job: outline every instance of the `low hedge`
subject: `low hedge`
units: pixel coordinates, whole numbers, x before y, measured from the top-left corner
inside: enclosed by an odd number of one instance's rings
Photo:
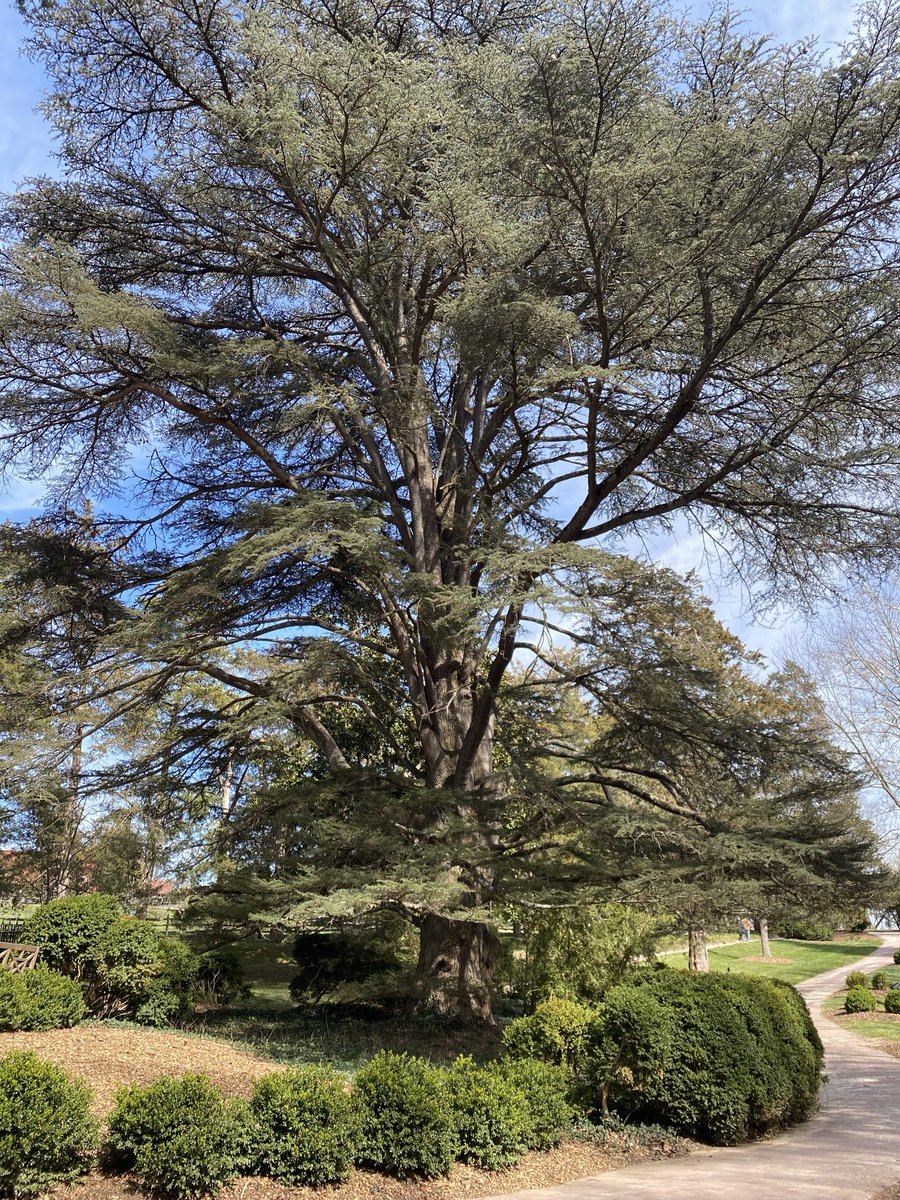
[[[251,1105],[254,1127],[256,1167],[262,1172],[283,1183],[315,1187],[345,1181],[352,1171],[359,1142],[360,1125],[358,1108],[351,1096],[346,1080],[328,1066],[310,1066],[274,1073],[261,1079],[256,1085]]]
[[[823,1059],[822,1046],[802,998],[790,985],[732,975],[688,973],[667,968],[633,973],[629,980],[607,992],[589,1028],[583,1066],[576,1081],[592,1098],[594,1113],[616,1112],[642,1122],[664,1125],[679,1133],[718,1144],[734,1144],[806,1117],[816,1101]]]
[[[573,1124],[574,1112],[569,1100],[571,1077],[567,1070],[559,1066],[530,1059],[504,1061],[500,1068],[525,1097],[529,1112],[529,1122],[525,1137],[525,1144],[528,1149],[547,1150],[556,1147]]]
[[[513,1076],[505,1072],[496,1064],[480,1067],[469,1057],[459,1057],[445,1073],[456,1144],[456,1156],[462,1160],[490,1170],[496,1170],[514,1165],[527,1145],[532,1125],[532,1110],[527,1098]]]
[[[0,1062],[0,1195],[18,1197],[40,1193],[58,1183],[70,1182],[89,1169],[98,1144],[98,1127],[90,1111],[90,1092],[80,1080],[72,1080],[55,1064],[41,1060],[33,1052],[11,1051]]]
[[[356,1074],[354,1096],[360,1116],[360,1163],[400,1178],[411,1176],[431,1178],[447,1174],[456,1156],[456,1136],[453,1110],[445,1073],[423,1060],[406,1055],[381,1051]]]
[[[58,1028],[67,1028],[78,1024],[87,1012],[82,991],[77,981],[39,964],[34,970],[16,973],[0,968],[0,1031],[43,1031]]]
[[[537,1006],[533,1014],[510,1021],[504,1032],[504,1041],[509,1055],[514,1058],[529,1058],[542,1060],[577,1069],[587,1046],[589,1029],[596,1017],[596,1011],[589,1006],[562,998],[552,997]]]

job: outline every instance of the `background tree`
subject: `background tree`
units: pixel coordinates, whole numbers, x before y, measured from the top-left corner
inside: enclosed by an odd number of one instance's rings
[[[52,6],[25,1],[34,51],[55,81],[47,109],[59,132],[65,178],[28,184],[6,209],[10,240],[0,318],[1,415],[10,462],[59,463],[63,488],[121,487],[131,447],[150,442],[129,533],[136,567],[128,595],[139,619],[125,621],[119,644],[136,680],[200,673],[280,714],[314,743],[344,795],[352,769],[330,722],[335,704],[404,714],[417,754],[396,773],[369,771],[372,804],[399,787],[419,846],[444,841],[459,903],[452,917],[422,908],[422,977],[452,986],[455,1005],[477,1011],[494,953],[483,907],[493,893],[495,835],[480,814],[502,805],[493,741],[504,677],[523,642],[546,655],[555,612],[589,602],[597,541],[665,528],[677,513],[724,538],[738,563],[784,590],[813,586],[831,567],[893,560],[898,537],[897,273],[891,248],[900,195],[900,24],[893,4],[867,6],[839,62],[746,37],[729,14],[684,26],[650,4],[429,4],[392,0],[382,6],[163,0],[68,0]],[[262,673],[223,667],[225,646],[275,642]]]

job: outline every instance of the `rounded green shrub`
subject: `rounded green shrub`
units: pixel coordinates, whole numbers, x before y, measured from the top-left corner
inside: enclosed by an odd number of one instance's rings
[[[114,897],[100,893],[64,897],[40,906],[25,923],[21,935],[23,942],[40,946],[42,961],[47,965],[77,978],[81,977],[85,963],[89,960],[102,936],[123,917],[122,908]]]
[[[900,989],[891,989],[886,992],[884,1003],[885,1012],[895,1014],[900,1013]]]
[[[554,996],[538,1005],[533,1014],[513,1020],[504,1030],[504,1040],[509,1056],[516,1058],[535,1058],[572,1067],[576,1066],[585,1049],[588,1030],[596,1015],[595,1010],[588,1006]]]
[[[859,985],[849,987],[845,1000],[845,1012],[850,1013],[858,1013],[875,1011],[877,1007],[877,1001],[875,996],[867,987]]]
[[[196,979],[199,996],[208,1003],[225,1006],[247,995],[249,991],[245,978],[245,972],[241,959],[235,951],[225,947],[203,953],[197,960]]]
[[[109,1122],[107,1151],[110,1163],[133,1171],[151,1190],[186,1199],[212,1194],[233,1179],[248,1163],[253,1155],[253,1122],[246,1102],[226,1099],[205,1075],[189,1074],[179,1078],[162,1076],[149,1086],[133,1085],[119,1091]]]
[[[258,1169],[280,1182],[308,1186],[319,1186],[346,1180],[351,1173],[359,1143],[359,1114],[344,1078],[329,1067],[309,1066],[271,1074],[257,1082],[251,1104],[255,1125]]]
[[[597,1110],[607,1106],[638,1121],[663,1124],[680,1133],[720,1144],[733,1144],[805,1117],[815,1103],[822,1067],[822,1046],[801,996],[788,986],[734,975],[698,974],[666,969],[647,973],[637,982],[612,989],[606,996],[593,1029],[589,1073]]]
[[[871,977],[870,987],[875,990],[886,990],[889,985],[889,979],[887,973],[883,970],[875,972]]]
[[[97,1124],[90,1112],[90,1093],[82,1081],[70,1079],[56,1064],[40,1060],[33,1052],[12,1051],[0,1061],[0,1195],[17,1197],[37,1194],[58,1183],[71,1181],[89,1169],[98,1141]]]
[[[574,1114],[569,1098],[571,1083],[570,1073],[562,1067],[532,1059],[515,1059],[502,1062],[502,1070],[525,1097],[529,1111],[529,1123],[524,1142],[528,1149],[547,1150],[556,1146],[572,1125]]]
[[[900,949],[894,951],[893,956],[892,956],[894,964],[900,965]]]
[[[868,980],[864,972],[858,970],[854,970],[847,975],[845,981],[845,987],[849,989],[855,987],[859,986],[864,988],[868,986]]]
[[[12,1031],[19,1030],[37,1031],[70,1027],[79,1023],[87,1012],[81,988],[76,981],[41,964],[32,970],[16,974],[0,968],[0,1030]]]
[[[781,937],[794,940],[829,941],[834,938],[835,930],[834,925],[811,920],[795,919],[778,922],[778,932]]]
[[[456,1147],[452,1113],[444,1073],[423,1060],[384,1051],[377,1055],[356,1074],[354,1096],[360,1119],[360,1163],[399,1177],[418,1176],[429,1178],[447,1174],[454,1159]]]
[[[531,1123],[531,1111],[523,1092],[498,1063],[480,1067],[469,1057],[459,1057],[445,1072],[459,1159],[494,1171],[513,1165],[526,1147]]]

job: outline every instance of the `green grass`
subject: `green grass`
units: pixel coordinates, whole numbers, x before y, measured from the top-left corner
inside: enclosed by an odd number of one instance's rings
[[[755,938],[749,943],[736,941],[730,945],[710,950],[709,955],[711,969],[718,971],[733,971],[760,977],[781,979],[794,984],[826,971],[846,965],[849,972],[853,963],[874,951],[879,942],[859,934],[846,940],[823,942],[814,942],[784,939],[771,939],[771,951],[776,961],[762,959],[759,939]]]
[[[841,1026],[862,1037],[881,1041],[900,1042],[900,1015],[877,1012],[873,1014],[856,1014],[842,1015]],[[843,1013],[846,990],[842,990],[823,1002],[823,1010],[832,1017]],[[890,983],[900,983],[900,965],[892,964],[878,969],[885,973]],[[883,994],[875,993],[880,1006],[883,1002]],[[868,972],[869,983],[874,972]]]

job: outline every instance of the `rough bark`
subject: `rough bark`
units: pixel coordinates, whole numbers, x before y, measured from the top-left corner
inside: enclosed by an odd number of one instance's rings
[[[769,942],[768,924],[765,918],[758,918],[758,925],[761,943],[761,953],[763,958],[771,958],[772,954]]]
[[[420,925],[420,949],[416,975],[417,985],[417,1007],[472,1023],[494,1023],[491,1007],[491,987],[500,943],[488,925],[482,922],[450,918],[435,914],[427,914]]]
[[[688,965],[688,970],[704,973],[708,973],[710,969],[706,936],[704,929],[699,927],[689,928]]]

